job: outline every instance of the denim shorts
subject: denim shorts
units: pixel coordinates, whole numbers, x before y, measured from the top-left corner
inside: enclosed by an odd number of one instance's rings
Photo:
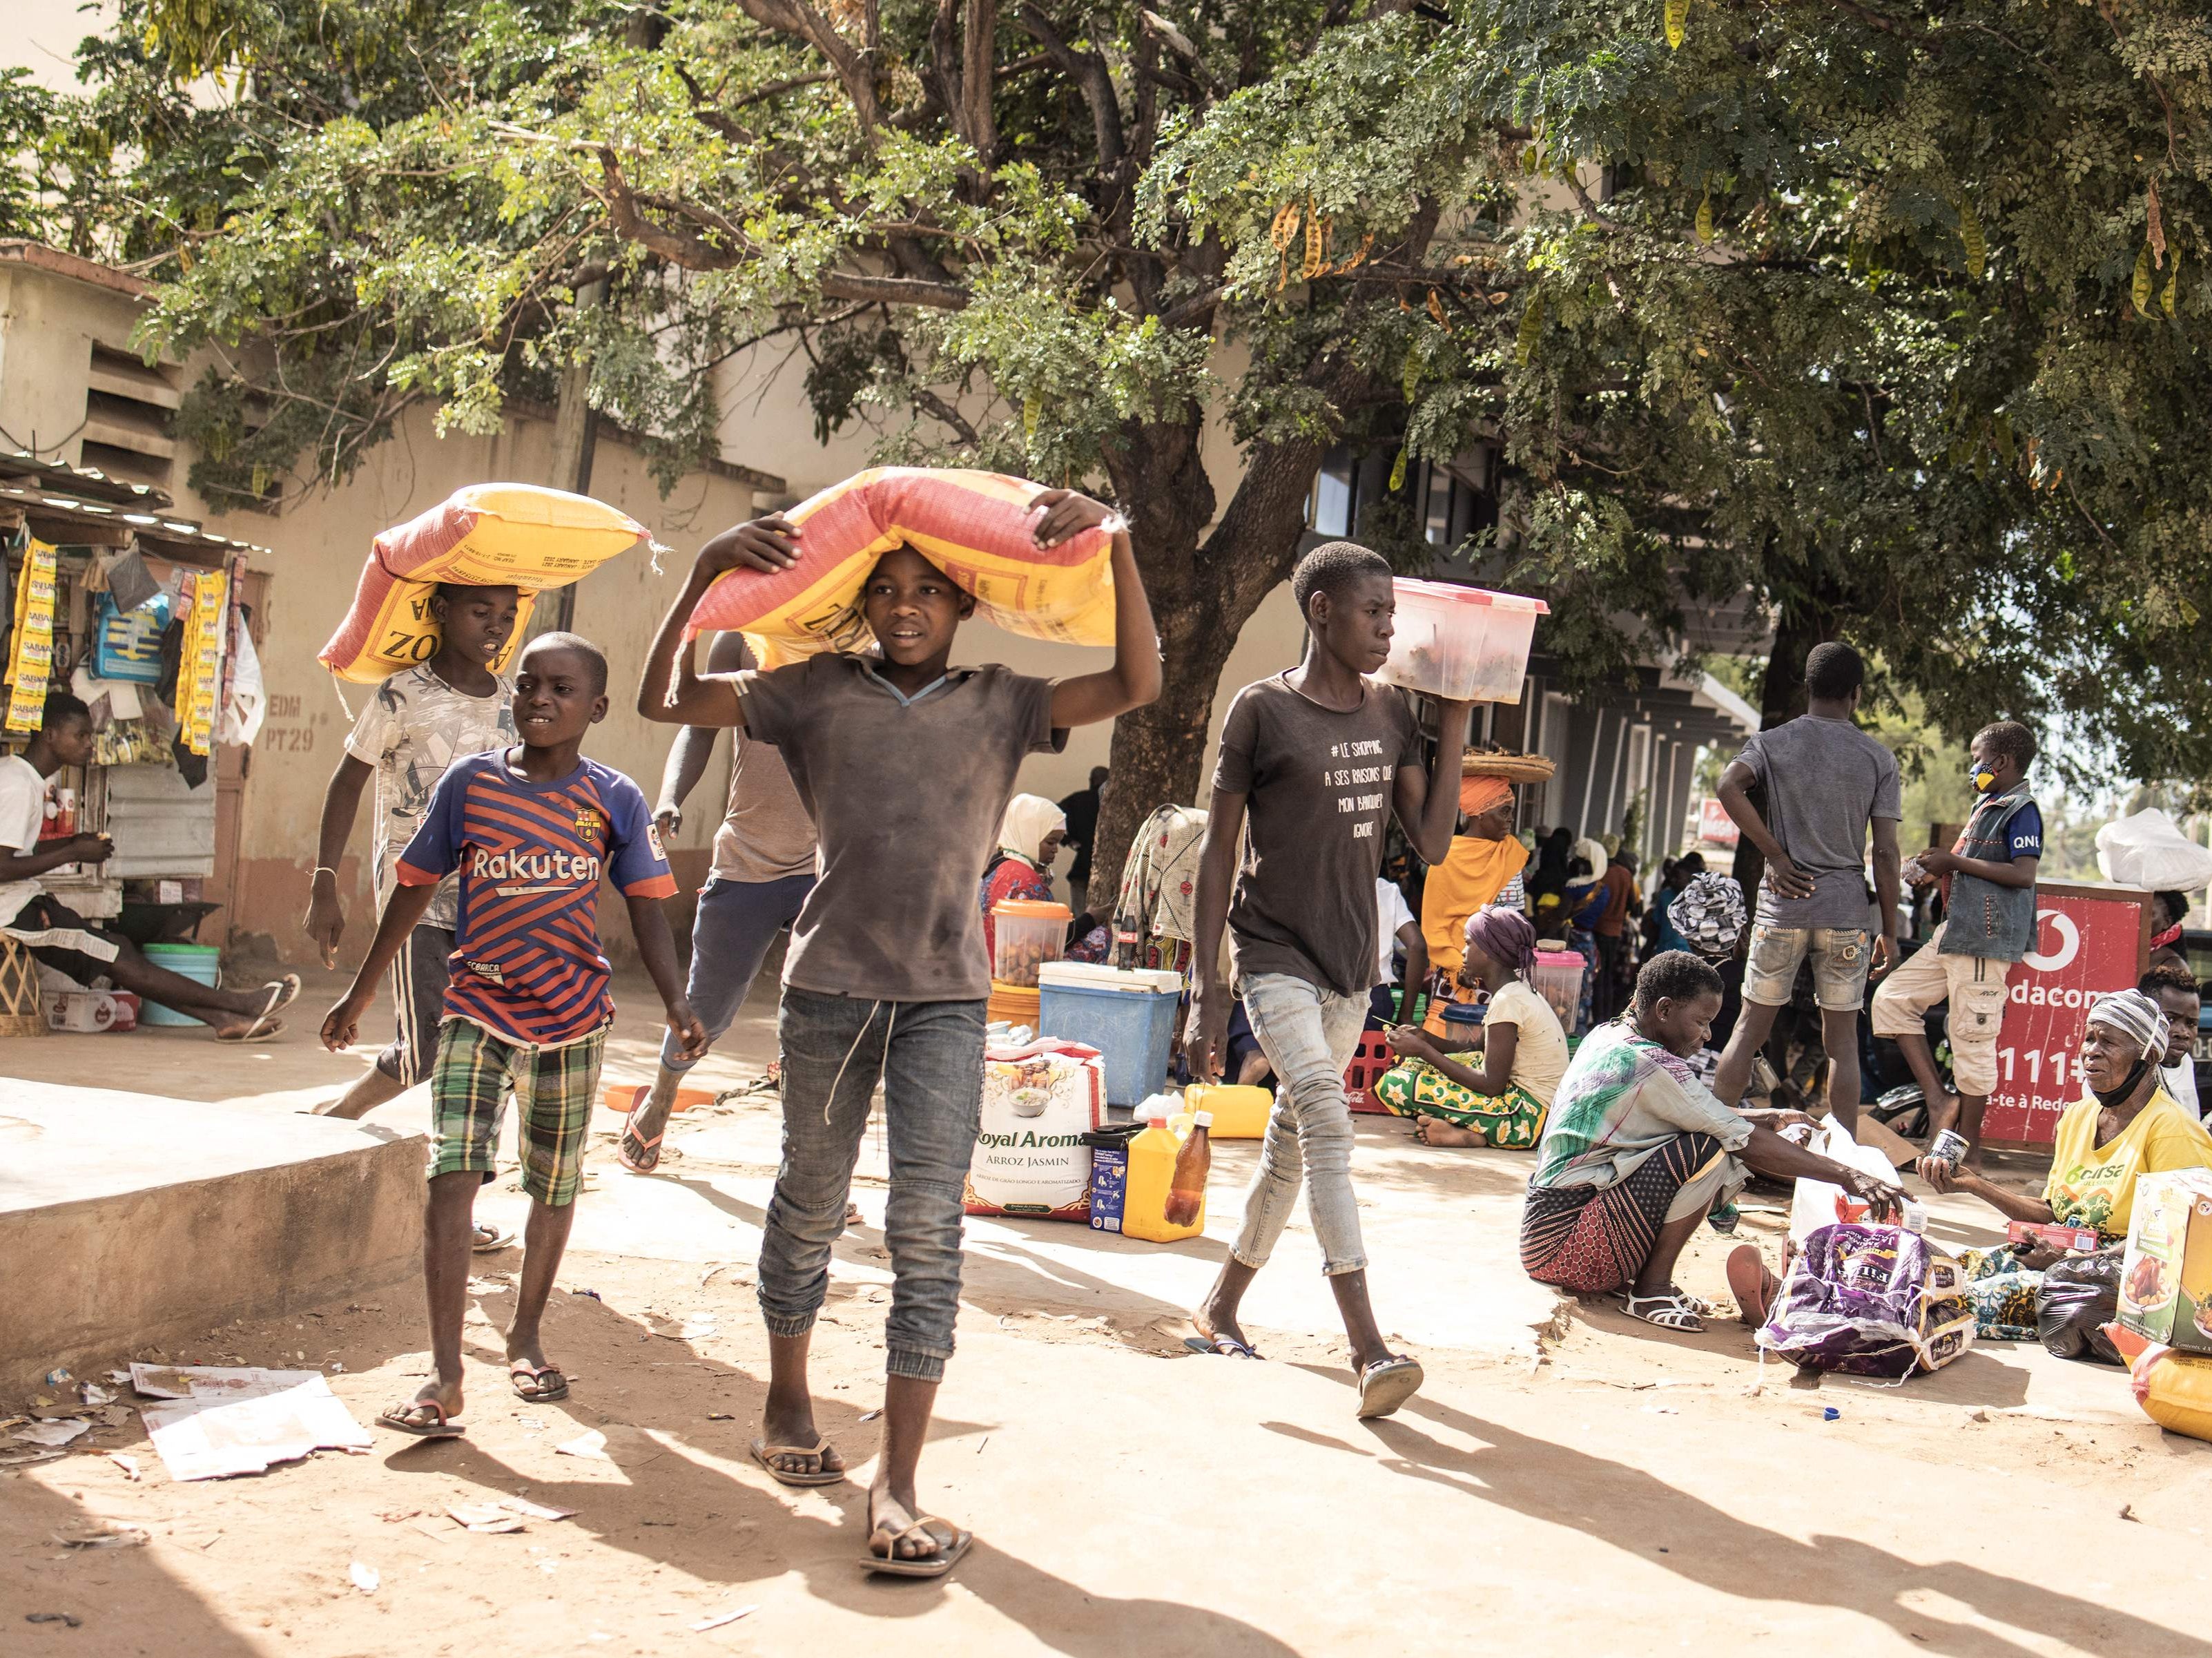
[[[1771,1007],[1789,1003],[1800,966],[1810,955],[1818,1005],[1825,1011],[1855,1011],[1863,1005],[1870,959],[1869,932],[1864,928],[1778,927],[1762,921],[1754,924],[1742,991],[1743,1000]]]

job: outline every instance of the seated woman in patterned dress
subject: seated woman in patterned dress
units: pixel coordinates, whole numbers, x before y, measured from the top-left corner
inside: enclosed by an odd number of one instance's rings
[[[1626,1289],[1629,1314],[1664,1328],[1697,1332],[1711,1310],[1671,1282],[1676,1261],[1699,1221],[1741,1186],[1749,1171],[1786,1179],[1806,1176],[1844,1187],[1884,1213],[1902,1198],[1899,1187],[1795,1145],[1762,1121],[1723,1106],[1696,1080],[1686,1060],[1703,1045],[1722,1000],[1722,982],[1710,966],[1686,952],[1660,954],[1642,968],[1629,1010],[1586,1039],[1560,1082],[1524,1208],[1521,1239],[1522,1264],[1535,1280],[1581,1294]]]
[[[1529,984],[1536,957],[1533,924],[1518,911],[1488,906],[1467,917],[1458,981],[1463,986],[1479,985],[1489,996],[1480,1033],[1470,1043],[1431,1035],[1412,1025],[1393,1027],[1386,1039],[1399,1059],[1374,1085],[1375,1097],[1395,1113],[1416,1120],[1415,1137],[1431,1146],[1527,1148],[1535,1143],[1568,1061],[1567,1035],[1554,1009]],[[1463,1051],[1479,1055],[1479,1064],[1468,1064],[1452,1056]]]

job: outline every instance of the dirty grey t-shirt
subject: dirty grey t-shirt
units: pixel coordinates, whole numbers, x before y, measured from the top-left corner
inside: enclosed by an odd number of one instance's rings
[[[818,836],[820,875],[793,927],[783,982],[803,991],[890,1002],[983,1001],[991,989],[977,893],[1022,761],[1031,753],[1057,752],[1066,737],[1050,726],[1053,682],[997,666],[952,669],[933,687],[905,699],[857,655],[827,653],[772,671],[735,675],[747,731],[779,749]]]
[[[1810,899],[1784,899],[1763,881],[1758,897],[1758,920],[1778,927],[1867,927],[1869,910],[1863,873],[1869,820],[1902,818],[1899,765],[1889,750],[1848,722],[1806,715],[1751,736],[1738,756],[1765,786],[1765,820],[1793,863],[1815,881],[1817,890]]]
[[[1248,846],[1228,917],[1237,975],[1285,973],[1346,995],[1367,995],[1377,956],[1375,882],[1381,867],[1397,770],[1424,759],[1417,722],[1405,696],[1390,686],[1369,680],[1361,707],[1344,714],[1322,708],[1276,675],[1240,691],[1224,721],[1212,788],[1248,796]]]

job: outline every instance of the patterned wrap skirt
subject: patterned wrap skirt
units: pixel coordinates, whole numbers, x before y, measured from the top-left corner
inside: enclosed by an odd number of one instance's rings
[[[1686,1195],[1717,1198],[1729,1161],[1721,1142],[1711,1135],[1685,1132],[1662,1144],[1628,1175],[1609,1186],[1577,1186],[1529,1188],[1520,1234],[1523,1269],[1534,1279],[1574,1293],[1603,1293],[1632,1282],[1644,1265],[1670,1212]]]

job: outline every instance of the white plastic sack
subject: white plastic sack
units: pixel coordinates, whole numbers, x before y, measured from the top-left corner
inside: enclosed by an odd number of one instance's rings
[[[251,632],[241,619],[236,629],[237,655],[229,697],[224,707],[217,741],[223,744],[250,747],[258,737],[266,716],[267,700],[264,674]]]
[[[2191,840],[2165,811],[2154,808],[2103,825],[2095,836],[2098,867],[2107,881],[2148,890],[2197,891],[2212,883],[2212,850]]]
[[[1801,1176],[1796,1182],[1789,1233],[1790,1239],[1801,1241],[1816,1228],[1842,1222],[1863,1222],[1869,1217],[1869,1205],[1844,1189],[1826,1182]],[[1893,1185],[1898,1183],[1897,1169],[1887,1156],[1872,1147],[1860,1145],[1842,1125],[1832,1119],[1814,1134],[1808,1149],[1844,1166],[1863,1170]]]
[[[978,1137],[968,1177],[964,1205],[967,1213],[1064,1219],[1088,1224],[1092,1151],[1084,1137],[1105,1121],[1104,1066],[1099,1051],[1079,1044],[1048,1039],[1018,1046],[987,1046]]]

